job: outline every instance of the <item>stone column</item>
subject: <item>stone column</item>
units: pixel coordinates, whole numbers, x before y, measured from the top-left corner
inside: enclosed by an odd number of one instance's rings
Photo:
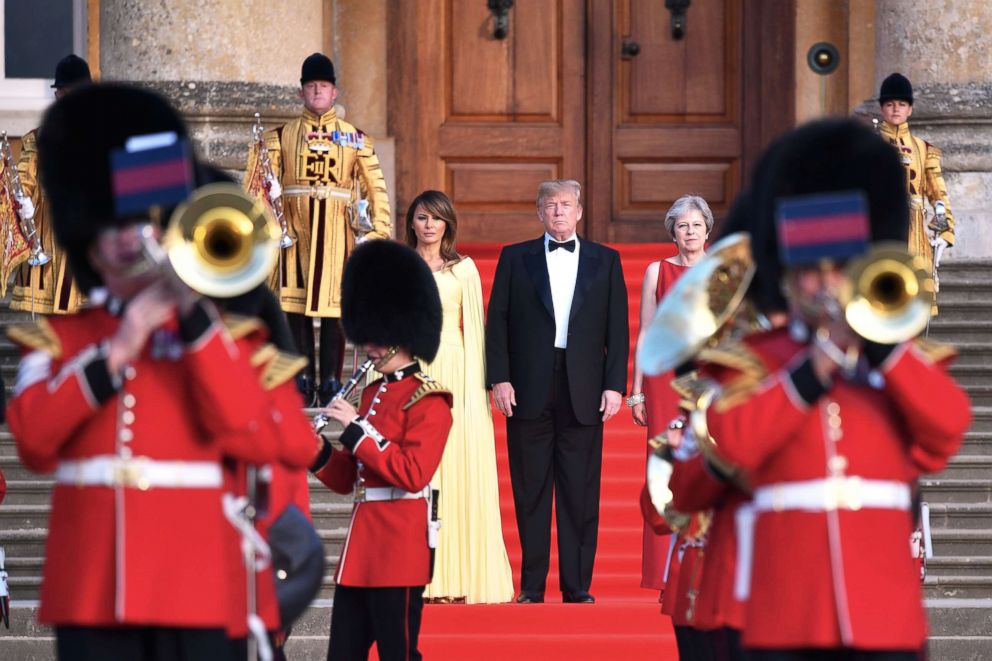
[[[325,17],[323,0],[294,0],[290,3],[267,0],[199,0],[195,2],[150,2],[146,0],[102,0],[100,4],[100,59],[102,79],[139,84],[161,92],[176,104],[189,121],[199,155],[211,163],[229,170],[244,169],[254,112],[260,112],[267,129],[297,115],[301,107],[298,94],[300,64],[310,53],[322,50]]]
[[[886,75],[898,71],[907,76],[914,86],[914,112],[910,122],[914,133],[941,148],[943,168],[956,223],[957,244],[948,254],[948,259],[987,258],[992,254],[992,139],[992,50],[987,43],[992,30],[992,3],[951,0],[928,0],[924,2],[906,2],[902,0],[876,0],[876,90]],[[863,103],[862,109],[877,114],[877,101]]]

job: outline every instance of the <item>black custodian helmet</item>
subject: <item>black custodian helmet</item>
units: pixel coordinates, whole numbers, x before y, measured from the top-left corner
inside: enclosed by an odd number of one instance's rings
[[[913,89],[911,83],[906,77],[899,73],[894,73],[885,78],[880,87],[879,100],[880,105],[890,100],[902,100],[908,102],[911,106],[914,100],[913,95]]]
[[[342,285],[342,323],[346,335],[355,344],[376,344],[387,347],[397,346],[428,362],[434,359],[439,348],[442,323],[442,313],[439,292],[433,275],[423,259],[411,248],[391,240],[372,240],[359,245],[346,262]]]

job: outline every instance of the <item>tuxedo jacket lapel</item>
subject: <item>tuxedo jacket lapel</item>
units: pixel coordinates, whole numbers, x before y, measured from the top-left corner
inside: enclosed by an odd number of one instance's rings
[[[602,260],[594,245],[587,241],[583,241],[579,250],[579,261],[573,298],[569,316],[570,321],[574,318],[584,301],[587,293],[594,282]]]
[[[554,310],[546,258],[544,254],[544,240],[543,236],[533,242],[523,257],[522,261],[539,297],[550,316],[554,319]]]

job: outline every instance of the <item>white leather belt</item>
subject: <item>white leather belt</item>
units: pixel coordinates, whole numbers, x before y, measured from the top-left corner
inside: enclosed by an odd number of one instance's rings
[[[83,486],[121,486],[143,490],[154,488],[219,488],[223,482],[221,466],[217,463],[200,461],[162,461],[141,457],[129,459],[109,455],[80,460],[68,460],[60,462],[55,473],[56,484]]]
[[[315,199],[321,200],[325,200],[331,197],[350,200],[352,196],[351,190],[338,187],[327,185],[318,184],[310,186],[298,186],[300,185],[286,186],[283,190],[283,195],[292,196],[308,196]]]
[[[839,510],[884,509],[908,511],[911,506],[911,494],[909,486],[904,482],[866,479],[855,476],[844,476],[812,480],[780,483],[759,487],[754,492],[752,502],[742,505],[735,514],[738,544],[735,584],[735,599],[744,600],[749,598],[753,555],[755,520],[760,513],[791,511],[826,512]]]
[[[814,480],[780,483],[759,487],[754,491],[753,506],[756,512],[796,510],[815,511],[850,510],[854,511],[864,508],[909,510],[911,506],[910,488],[905,482],[865,479],[855,476],[845,476]]]
[[[400,500],[423,499],[429,497],[429,487],[417,492],[409,492],[396,487],[365,487],[365,501],[387,501]]]

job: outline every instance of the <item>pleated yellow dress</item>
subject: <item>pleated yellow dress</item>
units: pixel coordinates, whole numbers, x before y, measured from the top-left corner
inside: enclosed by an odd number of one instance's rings
[[[443,328],[439,352],[432,364],[422,364],[423,370],[451,390],[454,396],[452,429],[438,470],[432,481],[433,486],[440,489],[439,514],[442,524],[436,556],[433,582],[426,589],[425,598],[465,598],[466,603],[498,603],[511,601],[513,595],[512,574],[502,535],[493,425],[488,393],[485,387],[483,300],[480,277],[474,262],[468,257],[435,273],[443,309]]]

